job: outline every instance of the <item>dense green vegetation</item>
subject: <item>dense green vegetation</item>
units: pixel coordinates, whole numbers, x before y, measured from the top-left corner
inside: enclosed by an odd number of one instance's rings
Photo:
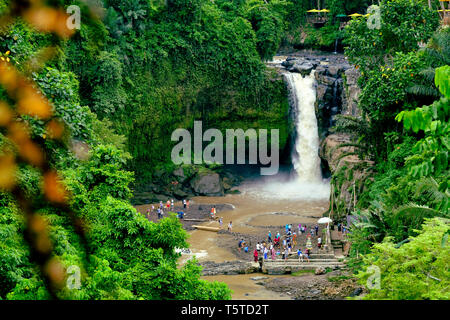
[[[76,74],[80,80],[80,92],[82,104],[89,105],[100,119],[109,119],[121,134],[125,135],[128,141],[127,148],[134,160],[131,168],[140,181],[148,181],[154,169],[170,165],[170,136],[173,130],[180,127],[191,129],[194,121],[202,119],[204,128],[281,128],[282,149],[289,133],[286,123],[287,107],[286,92],[282,81],[270,81],[276,75],[267,75],[263,60],[270,59],[279,47],[283,30],[286,1],[177,1],[169,1],[167,6],[152,7],[150,1],[105,1],[105,15],[103,20],[91,25],[83,24],[81,30],[66,46],[64,63],[68,69]]]
[[[368,178],[363,193],[359,195],[357,207],[353,214],[357,219],[351,233],[353,263],[360,264],[363,283],[373,271],[370,267],[374,265],[381,269],[381,289],[373,289],[365,298],[388,299],[449,299],[444,287],[448,285],[448,263],[445,252],[448,248],[446,242],[441,246],[441,240],[448,231],[449,217],[448,188],[449,170],[448,166],[449,138],[448,124],[450,112],[448,85],[449,81],[450,31],[448,27],[438,27],[437,13],[429,9],[424,1],[397,0],[381,2],[381,29],[369,29],[365,19],[355,19],[345,28],[346,55],[360,70],[359,86],[362,90],[359,101],[363,119],[343,119],[338,126],[353,133],[360,158],[374,161],[375,165]],[[425,48],[419,48],[418,42],[426,43]],[[430,221],[424,224],[425,220],[441,216]]]
[[[43,218],[49,228],[53,255],[67,268],[73,265],[80,266],[83,285],[80,290],[60,289],[56,296],[67,299],[229,299],[231,291],[223,284],[200,280],[201,269],[194,260],[179,269],[175,249],[187,247],[187,234],[174,216],[152,223],[136,212],[129,202],[134,184],[150,182],[156,170],[170,170],[171,132],[178,127],[191,128],[195,120],[202,120],[204,128],[280,128],[281,150],[286,146],[289,132],[287,91],[277,73],[269,71],[264,64],[283,46],[333,50],[337,38],[344,40],[346,57],[360,70],[359,84],[362,90],[359,102],[362,118],[338,121],[338,130],[351,131],[359,158],[374,161],[369,175],[357,184],[365,184],[354,212],[338,207],[342,218],[350,212],[359,219],[350,234],[352,263],[364,283],[371,274],[369,267],[376,264],[381,270],[381,289],[372,289],[366,298],[425,299],[448,299],[448,163],[450,31],[448,27],[440,27],[436,11],[428,9],[428,1],[412,0],[380,1],[381,29],[369,29],[366,17],[352,19],[345,29],[340,28],[340,15],[357,12],[365,14],[368,6],[377,1],[325,1],[330,12],[322,29],[308,21],[306,11],[317,6],[317,1],[295,0],[176,0],[160,1],[138,0],[103,0],[99,18],[93,18],[83,1],[58,0],[51,5],[80,5],[83,17],[81,27],[70,39],[56,41],[55,36],[38,32],[20,18],[0,35],[0,57],[31,78],[49,101],[70,132],[65,138],[66,145],[48,137],[46,121],[23,114],[21,122],[29,124],[32,138],[44,144],[50,166],[59,170],[70,193],[70,206],[87,225],[87,246],[78,235],[70,219],[46,201],[40,189],[43,177],[33,165],[20,164],[17,180],[36,213]],[[15,198],[9,192],[0,192],[0,299],[46,299],[52,297],[23,235],[27,223]],[[18,152],[2,130],[0,136],[0,155]],[[54,45],[56,54],[41,67],[38,62],[49,45]],[[16,106],[4,87],[0,87],[0,100]],[[0,14],[12,1],[0,0]],[[332,179],[353,179],[337,174]]]
[[[125,108],[129,103],[122,78],[124,70],[128,72],[150,62],[150,56],[137,58],[133,63],[120,63],[118,59],[128,59],[126,54],[120,55],[114,51],[114,43],[108,52],[99,49],[108,32],[102,22],[93,20],[87,25],[71,40],[59,44],[59,54],[42,68],[33,68],[32,58],[39,55],[40,50],[53,43],[52,36],[38,33],[25,23],[18,21],[5,34],[0,36],[0,52],[23,73],[29,74],[54,107],[54,113],[63,120],[70,131],[70,137],[66,137],[75,151],[80,145],[88,148],[84,154],[81,150],[70,152],[60,143],[48,138],[44,121],[30,116],[21,116],[29,123],[32,139],[43,139],[46,151],[53,156],[49,159],[51,166],[59,169],[71,194],[71,206],[87,226],[88,253],[75,232],[71,220],[57,209],[45,201],[39,187],[42,182],[40,172],[30,165],[21,165],[17,174],[18,183],[28,198],[32,199],[34,210],[48,225],[53,247],[53,254],[66,269],[73,265],[80,267],[83,285],[80,290],[60,289],[57,294],[58,298],[73,299],[228,299],[231,291],[223,284],[200,280],[201,269],[194,260],[181,268],[177,268],[175,248],[187,247],[187,234],[176,217],[165,218],[158,224],[150,222],[138,213],[128,202],[131,196],[130,185],[134,180],[134,172],[128,171],[130,155],[127,151],[126,138],[113,131],[121,131],[114,121],[125,116]],[[12,196],[3,191],[0,195],[0,233],[2,237],[0,244],[0,299],[45,299],[51,297],[45,285],[40,271],[30,255],[30,250],[22,235],[25,227],[25,220]],[[136,78],[123,80],[140,82],[143,76],[153,85],[149,69],[143,68],[144,73],[136,73]],[[14,149],[1,133],[2,155]],[[1,87],[0,99],[13,103]],[[173,106],[183,99],[179,96],[173,100]],[[176,77],[195,77],[195,74],[183,74]],[[163,122],[157,125],[162,130],[166,130]],[[254,59],[253,64],[260,65],[259,59]],[[132,99],[140,99],[135,91]],[[131,33],[143,29],[134,27]],[[121,128],[128,134],[125,123]],[[160,61],[163,66],[167,68],[167,62]],[[135,90],[149,91],[148,87]],[[117,117],[106,117],[113,112]],[[263,77],[262,71],[254,77]],[[165,82],[164,77],[154,81]],[[250,58],[243,58],[251,65]],[[138,101],[131,106],[138,108]],[[0,2],[3,10],[6,2]],[[151,91],[158,94],[159,89]],[[167,94],[172,94],[167,87]],[[164,101],[170,97],[164,96]]]

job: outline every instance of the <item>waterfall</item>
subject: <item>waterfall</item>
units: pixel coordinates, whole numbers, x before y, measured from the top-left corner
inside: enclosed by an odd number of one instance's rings
[[[340,38],[336,38],[335,43],[335,47],[334,54],[337,54],[338,40]]]
[[[315,110],[316,92],[314,84],[315,79],[313,70],[311,74],[304,77],[298,73],[287,73],[285,76],[291,92],[294,111],[296,134],[294,148],[292,154],[292,161],[296,175],[296,179],[300,182],[309,183],[317,183],[322,181],[320,165],[320,159],[318,155],[319,145],[319,141],[318,128]]]
[[[282,72],[289,90],[290,110],[291,119],[294,119],[295,125],[295,131],[293,135],[293,149],[291,153],[291,157],[294,169],[294,178],[289,174],[281,173],[276,176],[259,177],[252,181],[247,181],[244,188],[242,189],[243,193],[256,198],[261,199],[296,201],[319,201],[328,200],[330,195],[330,188],[329,181],[322,179],[320,164],[319,149],[320,139],[319,141],[318,124],[315,111],[316,91],[314,70],[308,75],[304,77],[299,73],[291,72],[287,71],[280,62],[284,60],[279,59],[270,62],[270,65],[279,68]]]

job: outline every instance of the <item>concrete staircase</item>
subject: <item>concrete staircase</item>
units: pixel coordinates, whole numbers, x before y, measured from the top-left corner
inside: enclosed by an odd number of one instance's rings
[[[288,274],[303,270],[316,270],[318,267],[329,268],[333,270],[345,267],[345,263],[336,258],[333,254],[329,253],[321,253],[311,254],[310,256],[309,263],[305,258],[303,262],[298,262],[297,254],[292,253],[286,261],[282,259],[273,260],[269,259],[262,262],[262,272],[268,274],[275,275]]]

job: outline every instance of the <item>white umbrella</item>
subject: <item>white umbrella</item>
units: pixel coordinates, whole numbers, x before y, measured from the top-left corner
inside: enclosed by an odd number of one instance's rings
[[[331,219],[327,217],[323,217],[319,219],[318,222],[320,224],[324,224],[332,222],[332,219]]]

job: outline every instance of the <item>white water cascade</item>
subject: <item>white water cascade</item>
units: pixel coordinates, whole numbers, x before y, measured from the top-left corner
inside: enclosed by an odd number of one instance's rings
[[[290,92],[291,102],[291,113],[295,122],[295,138],[294,147],[291,156],[294,169],[294,177],[287,178],[282,176],[264,178],[262,183],[259,179],[252,185],[251,183],[247,188],[246,193],[253,195],[259,198],[274,199],[283,199],[293,201],[328,200],[330,193],[330,187],[329,182],[323,179],[320,166],[319,147],[320,142],[319,137],[317,120],[315,110],[316,92],[314,70],[311,74],[304,77],[298,73],[285,72],[284,75]]]
[[[306,183],[320,183],[322,180],[320,165],[320,159],[318,154],[319,146],[319,138],[317,121],[315,111],[316,91],[314,85],[315,79],[313,70],[310,75],[303,77],[298,73],[289,73],[285,75],[287,81],[289,85],[294,103],[294,108],[296,134],[295,145],[292,155],[292,162],[299,182]]]

